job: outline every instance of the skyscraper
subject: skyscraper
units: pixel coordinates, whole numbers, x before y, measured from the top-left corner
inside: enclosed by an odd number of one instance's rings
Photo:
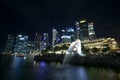
[[[40,51],[45,50],[46,50],[47,47],[50,46],[49,41],[49,37],[48,33],[44,33],[43,36],[42,40],[41,38],[40,47]]]
[[[65,35],[66,31],[64,30],[65,29],[61,30],[62,34],[61,36]]]
[[[8,37],[6,41],[5,49],[5,53],[13,53],[14,45],[14,36],[12,35],[8,35]]]
[[[56,44],[57,36],[57,30],[55,29],[54,28],[52,32],[53,32],[52,36],[53,34],[52,39],[52,45],[55,45]]]
[[[40,50],[44,50],[43,49],[45,50],[50,44],[49,43],[49,37],[48,33],[44,33],[43,35],[43,39],[40,45]]]
[[[75,32],[73,28],[71,27],[66,29],[66,34],[71,37],[71,41],[74,41],[75,39]],[[80,36],[80,35],[79,34],[79,36]]]
[[[34,50],[40,50],[40,43],[42,40],[41,41],[41,37],[37,32],[35,36],[34,46]]]
[[[88,22],[85,20],[81,20],[80,23],[81,35],[81,40],[88,40],[89,39],[88,30]]]
[[[28,36],[24,35],[17,35],[16,40],[14,47],[14,52],[19,53],[29,53],[28,46]]]
[[[96,37],[94,30],[94,27],[92,22],[90,23],[88,23],[88,29],[89,39],[95,39]]]
[[[80,39],[80,33],[81,35],[80,30],[81,30],[80,27],[79,22],[77,22],[75,23],[76,29],[76,34],[75,32],[76,36],[76,39]]]
[[[49,37],[48,33],[44,33],[43,36],[43,40],[47,42],[49,42]]]

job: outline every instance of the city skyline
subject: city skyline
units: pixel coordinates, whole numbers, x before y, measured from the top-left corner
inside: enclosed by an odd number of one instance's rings
[[[6,42],[5,49],[5,53],[12,53],[10,52],[18,53],[22,52],[23,53],[29,53],[34,51],[38,51],[43,52],[45,50],[49,49],[50,47],[61,46],[64,44],[68,44],[73,42],[78,39],[80,39],[82,43],[82,46],[83,44],[85,49],[85,46],[90,49],[95,48],[102,49],[106,47],[106,46],[110,48],[112,50],[118,49],[119,48],[118,45],[119,45],[117,41],[116,43],[116,39],[110,37],[104,38],[106,37],[98,38],[97,38],[95,33],[94,26],[93,22],[88,22],[85,20],[81,20],[80,22],[76,22],[75,25],[75,27],[69,27],[65,29],[59,30],[58,30],[54,28],[53,27],[52,34],[52,40],[49,40],[49,35],[48,33],[44,33],[42,34],[36,33],[34,37],[34,40],[32,41],[29,39],[30,37],[26,35],[22,35],[20,34],[15,37],[14,35],[8,35],[8,38]]]
[[[87,0],[74,0],[76,1],[68,0],[50,0],[52,1],[46,0],[39,0],[41,1],[33,0],[35,1],[29,0],[24,0],[26,1],[18,0],[11,0],[9,1],[5,0],[1,0],[0,3],[0,11],[1,9],[0,16],[0,28],[1,26],[0,33],[1,38],[0,41],[1,41],[0,44],[1,48],[3,45],[3,41],[4,43],[6,39],[8,34],[12,34],[16,35],[21,34],[26,34],[30,36],[33,38],[35,38],[31,36],[34,36],[35,33],[40,33],[40,34],[44,33],[48,33],[52,35],[52,29],[55,28],[60,29],[58,30],[63,29],[70,26],[74,26],[74,25],[76,21],[80,21],[82,19],[86,19],[86,20],[94,22],[96,34],[98,38],[103,37],[113,37],[119,40],[119,21],[120,23],[119,17],[120,19],[119,12],[119,7],[117,2],[110,0],[103,1]]]
[[[57,35],[55,41],[56,42],[57,38],[60,40],[60,43],[63,42],[61,43],[65,43],[63,38],[61,37],[65,37],[65,41],[66,40],[68,41],[67,42],[75,41],[74,40],[74,38],[77,38],[83,40],[95,40],[100,38],[96,37],[95,31],[96,32],[95,30],[94,32],[94,23],[93,22],[89,22],[85,20],[80,20],[82,21],[76,22],[74,25],[74,27],[67,27],[66,29],[62,29],[60,30],[53,28],[54,31],[54,29],[57,30]],[[32,40],[30,40],[31,38],[31,36],[29,36],[28,35],[29,39],[29,41],[31,41],[34,43],[37,43],[35,42],[36,40],[36,35],[40,37],[38,38],[41,38],[41,46],[43,42],[44,43],[45,40],[48,34],[49,33],[45,33],[39,34],[40,33],[35,33],[34,36],[32,36],[33,37],[34,37]],[[48,43],[50,43],[52,47],[53,43],[53,39],[51,38],[54,38],[54,35],[48,35],[53,37],[47,39],[49,40]],[[10,35],[13,36],[13,37],[21,35],[21,36],[26,34],[18,34],[12,35],[14,34]],[[7,43],[3,43],[4,45],[1,49],[2,51],[6,49],[3,49]],[[91,31],[88,29],[92,29],[92,32],[93,36],[91,39]],[[65,36],[71,37],[71,40],[68,40],[67,39],[67,37]],[[80,30],[80,32],[76,33],[77,31],[75,30]],[[71,32],[69,32],[72,28],[72,33],[73,31],[72,35]],[[73,39],[72,41],[72,36],[77,36],[73,38]],[[78,23],[80,25],[77,26],[76,24]],[[103,38],[109,38],[107,37],[100,37]],[[10,33],[9,35],[8,33],[8,39],[9,37]],[[56,44],[59,44],[59,42],[56,43]],[[64,30],[64,32],[62,31]]]

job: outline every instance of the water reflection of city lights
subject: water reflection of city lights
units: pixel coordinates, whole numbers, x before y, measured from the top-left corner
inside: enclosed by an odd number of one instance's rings
[[[45,62],[41,62],[38,64],[42,67],[45,67],[46,65],[46,63]]]
[[[25,60],[27,57],[24,57]]]

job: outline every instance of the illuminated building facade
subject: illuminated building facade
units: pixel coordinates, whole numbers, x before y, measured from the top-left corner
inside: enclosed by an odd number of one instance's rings
[[[49,37],[48,33],[44,33],[43,35],[43,39],[45,42],[49,42]]]
[[[95,32],[94,29],[92,21],[91,23],[88,23],[88,29],[89,39],[92,40],[96,38]]]
[[[74,41],[75,40],[74,29],[72,28],[67,28],[65,32],[65,30],[62,30],[61,43],[65,43]]]
[[[45,50],[49,45],[50,47],[49,41],[49,37],[48,33],[44,33],[43,35],[43,39],[40,43],[40,51],[43,50]]]
[[[28,52],[32,53],[34,50],[34,46],[35,48],[34,42],[30,41],[28,41],[27,48]]]
[[[76,39],[87,40],[91,39],[89,40],[94,39],[95,39],[96,36],[95,35],[94,27],[92,21],[91,23],[87,23],[89,22],[85,20],[81,20],[80,22],[76,22],[75,24],[76,28],[76,33],[75,31],[76,35]]]
[[[67,28],[65,32],[64,30],[64,35],[61,36],[61,43],[65,43],[74,41],[75,39],[74,29],[72,28]]]
[[[99,38],[101,39],[88,40],[81,41],[83,42],[81,43],[85,46],[83,47],[89,48],[91,48],[89,49],[96,47],[94,48],[102,49],[108,47],[112,50],[114,50],[118,49],[118,47],[117,43],[114,38]]]
[[[75,32],[73,28],[67,28],[66,31],[67,33],[66,34],[71,37],[71,41],[74,41],[75,39]]]
[[[8,35],[8,36],[5,47],[5,53],[13,53],[14,45],[14,36],[12,35]]]
[[[16,41],[14,47],[14,52],[17,53],[29,53],[30,48],[29,50],[28,45],[28,36],[24,35],[19,35],[16,37]]]
[[[64,43],[71,42],[71,36],[66,35],[62,35],[64,36],[61,36],[61,43]]]
[[[80,23],[81,34],[81,38],[79,39],[84,40],[88,40],[89,39],[88,30],[88,22],[85,20],[81,20]]]
[[[63,28],[63,30],[61,30],[62,34],[62,36],[66,34],[66,32]]]
[[[57,36],[57,30],[55,29],[53,29],[52,34],[52,45],[55,45],[56,44]]]
[[[34,44],[35,46],[34,45],[34,50],[40,50],[40,48],[41,36],[37,33],[36,32]]]
[[[81,31],[80,27],[79,22],[77,22],[75,23],[76,31],[75,35],[76,39],[81,39],[82,38],[81,33]]]
[[[89,52],[92,53],[92,49],[95,48],[99,49],[99,50],[98,54],[100,52],[101,53],[103,49],[108,48],[108,46],[110,50],[107,52],[117,50],[119,49],[118,44],[115,40],[114,38],[101,38],[99,39],[89,40],[85,40],[81,41],[83,46],[85,47],[83,48],[89,49]],[[65,43],[57,44],[54,46],[61,47],[64,45],[69,45],[67,46],[68,48],[71,43],[67,42],[69,43]],[[58,50],[59,54],[61,54],[61,50]],[[65,52],[63,53],[66,53],[67,49],[63,51]],[[97,54],[97,53],[96,52],[96,54]]]

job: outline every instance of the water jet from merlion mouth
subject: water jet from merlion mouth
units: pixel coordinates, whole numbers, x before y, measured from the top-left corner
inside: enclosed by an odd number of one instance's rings
[[[85,54],[83,54],[81,49],[82,47],[81,48],[81,43],[80,39],[77,39],[77,40],[71,43],[67,51],[63,61],[63,64],[69,63],[70,61],[73,57],[76,58],[81,56],[85,56]]]

